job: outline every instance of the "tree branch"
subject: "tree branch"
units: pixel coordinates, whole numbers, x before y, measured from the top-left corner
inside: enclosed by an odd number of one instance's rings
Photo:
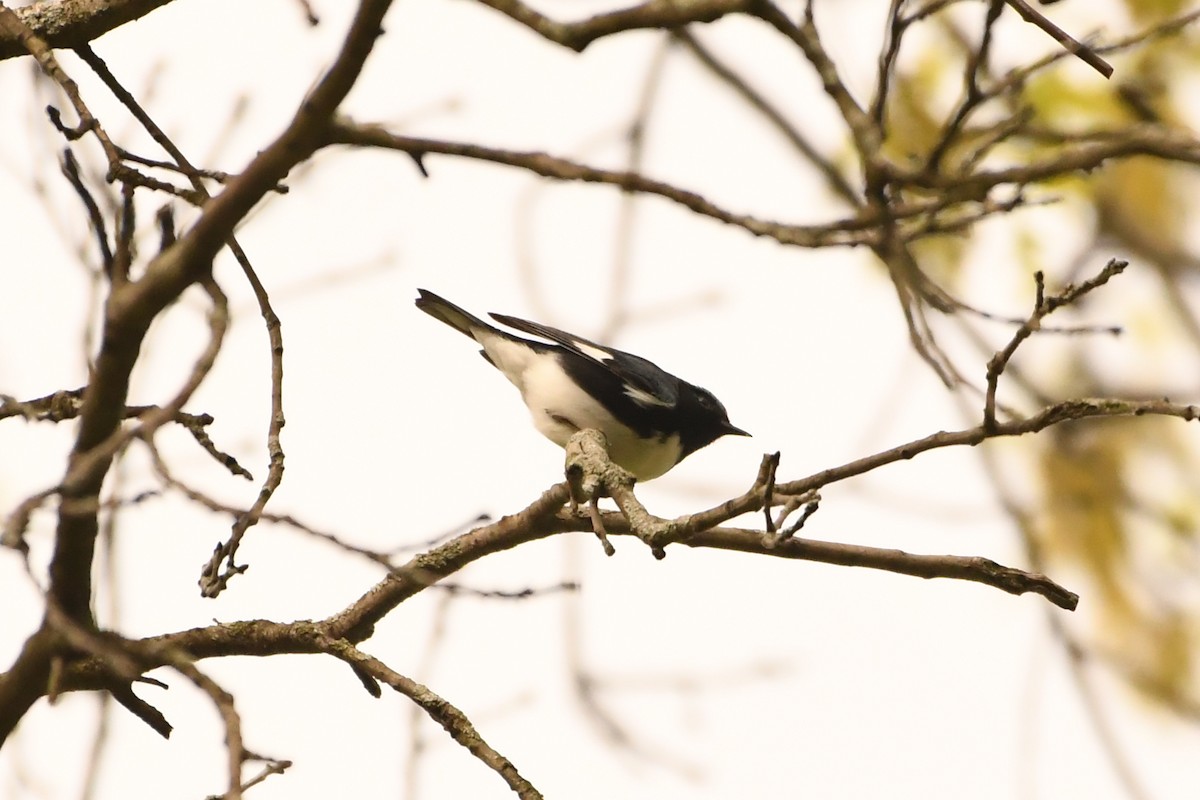
[[[482,4],[499,11],[551,41],[573,50],[580,52],[597,39],[624,31],[651,28],[671,28],[692,23],[711,22],[726,15],[745,11],[753,0],[649,0],[643,4],[597,15],[578,22],[568,23],[559,22],[542,14],[519,0],[479,0]]]
[[[971,556],[913,554],[899,550],[791,537],[773,546],[765,546],[761,531],[715,527],[685,538],[680,542],[690,547],[706,547],[851,567],[862,567],[929,579],[944,578],[982,583],[1015,595],[1034,593],[1044,597],[1060,609],[1075,610],[1079,597],[1044,575],[1005,566],[986,558]]]
[[[89,42],[118,27],[142,17],[158,8],[169,4],[173,0],[106,0],[98,3],[93,0],[43,0],[15,10],[24,25],[53,49],[72,48]],[[20,39],[9,30],[0,30],[0,61],[24,55],[27,51]]]
[[[432,719],[444,728],[453,739],[501,777],[522,800],[541,800],[542,795],[529,781],[522,777],[512,762],[487,744],[465,713],[425,686],[393,670],[381,661],[359,650],[347,641],[321,637],[318,641],[322,651],[334,656],[371,676],[412,700]]]
[[[67,616],[86,626],[91,625],[91,572],[98,526],[99,492],[111,463],[111,445],[126,404],[130,376],[151,321],[192,284],[206,280],[210,273],[212,260],[232,235],[236,226],[259,199],[277,185],[292,167],[312,154],[325,140],[323,129],[356,81],[381,30],[382,17],[390,6],[389,0],[362,0],[336,60],[300,107],[285,131],[248,164],[247,169],[205,206],[196,224],[150,262],[140,280],[115,284],[106,304],[102,343],[90,381],[84,395],[78,432],[64,481],[50,574],[50,595]],[[0,739],[5,738],[44,689],[61,642],[46,625],[29,639],[18,661],[0,681]],[[21,24],[6,7],[0,6],[0,23],[32,50],[41,52],[37,38],[21,31]]]
[[[431,152],[509,165],[555,180],[600,183],[618,187],[623,190],[662,197],[701,215],[742,228],[756,236],[766,236],[784,244],[811,247],[864,244],[872,238],[872,221],[852,219],[812,226],[785,224],[734,213],[718,206],[696,193],[631,172],[596,168],[540,152],[506,150],[473,144],[414,137],[393,133],[379,125],[361,124],[339,117],[328,128],[329,143],[363,147],[375,147],[405,152],[419,160]]]

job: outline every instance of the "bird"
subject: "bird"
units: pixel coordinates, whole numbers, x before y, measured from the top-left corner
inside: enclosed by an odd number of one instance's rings
[[[492,312],[490,316],[495,322],[546,341],[523,338],[491,325],[432,292],[418,288],[417,308],[476,341],[484,359],[502,373],[520,392],[537,430],[560,447],[565,447],[571,436],[582,429],[596,429],[606,435],[610,459],[643,482],[662,476],[689,455],[726,435],[751,436],[731,423],[724,405],[709,391],[670,374],[643,358],[540,323]]]

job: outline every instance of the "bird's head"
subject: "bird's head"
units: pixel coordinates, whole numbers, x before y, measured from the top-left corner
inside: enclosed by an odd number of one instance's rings
[[[747,436],[752,435],[733,425],[729,420],[727,411],[721,402],[709,391],[701,387],[685,383],[681,388],[678,408],[684,422],[681,443],[686,455],[704,447],[724,435]]]

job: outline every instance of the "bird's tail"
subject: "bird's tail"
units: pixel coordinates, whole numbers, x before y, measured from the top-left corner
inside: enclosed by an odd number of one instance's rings
[[[496,331],[492,326],[443,298],[433,293],[423,289],[418,289],[419,296],[415,301],[415,305],[426,313],[461,332],[472,339],[476,339],[475,331]]]

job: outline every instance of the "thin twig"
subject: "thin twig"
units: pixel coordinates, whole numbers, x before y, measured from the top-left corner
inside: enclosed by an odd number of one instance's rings
[[[105,220],[95,199],[80,176],[78,162],[69,147],[63,149],[62,164],[62,172],[83,203],[91,226],[99,247],[103,271],[111,277],[113,269],[113,253],[108,238]]]
[[[760,114],[814,167],[819,171],[831,192],[852,207],[856,207],[860,201],[859,193],[833,161],[819,152],[802,131],[787,120],[781,111],[744,78],[736,72],[698,39],[689,28],[679,28],[673,32],[674,39],[684,45],[701,64],[723,81],[754,110]]]
[[[1025,21],[1037,26],[1061,44],[1066,50],[1090,66],[1107,79],[1113,75],[1113,67],[1098,54],[1095,49],[1076,40],[1041,13],[1028,4],[1025,0],[1005,0],[1005,2],[1020,14]]]
[[[316,640],[320,649],[363,671],[410,699],[426,712],[430,718],[442,726],[452,738],[488,767],[497,773],[522,800],[541,800],[542,794],[527,780],[521,776],[512,762],[488,745],[475,728],[466,714],[427,687],[408,678],[393,670],[381,661],[361,651],[345,640],[337,640],[322,635]]]
[[[231,235],[226,242],[250,285],[263,318],[268,337],[271,366],[271,409],[266,437],[268,454],[268,472],[253,505],[235,520],[228,539],[216,547],[212,556],[203,569],[200,581],[203,596],[214,597],[222,591],[231,577],[245,570],[233,563],[239,544],[246,531],[258,522],[268,502],[282,481],[285,457],[280,437],[285,422],[282,393],[283,375],[283,344],[281,323],[273,308],[268,294],[244,250]],[[183,153],[115,77],[102,59],[87,46],[81,46],[77,52],[166,152],[172,157],[183,174],[191,181],[194,191],[204,199],[210,195],[202,181],[203,173],[192,165]]]
[[[986,430],[996,429],[996,394],[1000,376],[1020,345],[1040,328],[1042,319],[1060,308],[1074,303],[1088,293],[1104,285],[1113,277],[1121,273],[1128,266],[1128,262],[1120,259],[1111,259],[1097,276],[1076,286],[1069,285],[1056,295],[1046,295],[1043,274],[1039,271],[1035,273],[1036,296],[1033,310],[1025,322],[1014,333],[1008,344],[988,361],[986,376],[986,392],[983,416],[983,425]]]
[[[872,241],[875,235],[872,229],[877,223],[875,219],[854,217],[823,225],[797,225],[775,222],[732,212],[715,204],[699,194],[674,185],[622,170],[610,170],[593,167],[540,152],[507,150],[468,143],[408,136],[394,133],[381,126],[357,123],[340,117],[328,129],[328,143],[389,149],[423,157],[429,154],[442,154],[508,165],[554,180],[599,183],[614,186],[623,190],[658,196],[678,204],[700,215],[742,228],[754,235],[772,238],[781,243],[806,247],[819,247],[862,244]]]

